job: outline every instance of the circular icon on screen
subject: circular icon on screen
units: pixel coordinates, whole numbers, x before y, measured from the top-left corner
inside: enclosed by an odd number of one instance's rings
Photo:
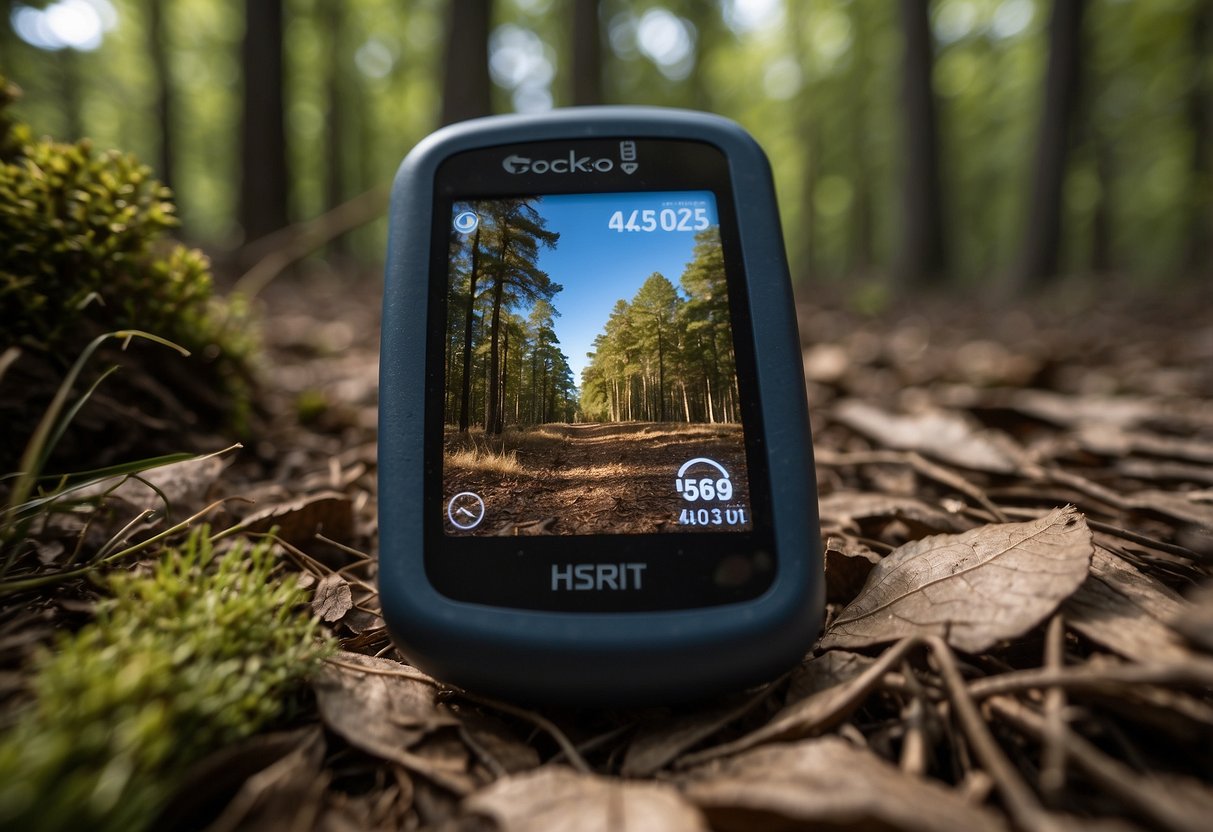
[[[449,501],[447,510],[448,518],[453,525],[462,530],[470,530],[476,527],[483,520],[485,512],[485,505],[483,499],[478,495],[472,492],[460,492],[452,497]]]
[[[453,226],[456,231],[463,234],[470,234],[478,227],[479,221],[479,217],[475,212],[469,211],[463,211],[454,217]]]

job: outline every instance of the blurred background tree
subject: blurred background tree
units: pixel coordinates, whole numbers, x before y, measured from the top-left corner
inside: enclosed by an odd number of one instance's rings
[[[134,151],[177,189],[185,237],[216,255],[234,274],[279,246],[367,274],[375,272],[385,240],[382,191],[406,150],[438,125],[491,112],[534,112],[568,104],[623,103],[670,105],[712,110],[736,119],[756,136],[771,156],[797,281],[904,291],[925,286],[1032,289],[1071,275],[1115,276],[1145,286],[1172,287],[1213,277],[1213,0],[674,0],[5,0],[0,28],[0,69],[27,90],[18,114],[41,132]]]

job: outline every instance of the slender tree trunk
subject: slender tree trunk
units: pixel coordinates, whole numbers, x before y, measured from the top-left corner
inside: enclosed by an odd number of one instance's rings
[[[491,83],[488,65],[488,43],[492,13],[492,0],[448,0],[448,10],[444,64],[444,79],[441,122],[446,124],[492,114]]]
[[[173,129],[174,111],[172,93],[173,87],[164,15],[166,0],[147,0],[147,45],[153,72],[154,108],[158,131],[157,164],[157,178],[169,187],[175,186]]]
[[[1037,140],[1036,159],[1025,236],[1014,277],[1017,288],[1024,289],[1045,284],[1059,271],[1062,228],[1063,189],[1073,126],[1072,115],[1078,103],[1078,84],[1081,61],[1081,31],[1085,0],[1054,0],[1049,30],[1049,55],[1044,94],[1044,103]]]
[[[900,6],[904,41],[903,66],[903,142],[905,158],[903,163],[901,237],[894,269],[896,280],[903,287],[943,281],[948,267],[943,223],[944,219],[935,101],[932,85],[933,52],[928,15],[928,0],[901,0]]]
[[[480,230],[478,226],[472,241],[472,254],[469,281],[469,289],[467,307],[465,315],[465,327],[462,387],[458,427],[460,432],[467,432],[469,425],[471,381],[472,377],[471,366],[472,356],[474,313],[476,284],[478,279],[479,263]]]
[[[327,107],[325,138],[327,157],[325,168],[325,210],[331,210],[346,201],[348,164],[345,138],[350,116],[347,106],[347,98],[350,94],[346,84],[345,47],[345,16],[346,0],[324,0],[321,18],[325,30],[328,47]],[[331,241],[329,249],[330,254],[345,254],[348,250],[348,236],[342,235]]]
[[[816,277],[816,216],[814,200],[817,183],[819,142],[817,124],[814,112],[812,73],[810,62],[806,59],[807,49],[803,36],[807,26],[805,17],[806,3],[792,2],[785,6],[789,21],[787,31],[791,51],[802,79],[802,88],[795,100],[797,130],[801,147],[801,196],[800,200],[801,222],[797,233],[792,234],[799,274],[793,276],[811,280]]]
[[[500,387],[500,399],[498,409],[499,416],[498,417],[502,430],[504,427],[504,417],[508,395],[507,390],[509,370],[508,365],[510,352],[509,351],[509,328],[508,323],[503,334],[502,367]]]
[[[245,0],[246,29],[242,48],[243,84],[243,116],[241,130],[241,154],[242,166],[239,215],[247,243],[286,226],[288,219],[288,185],[286,135],[284,113],[283,26],[283,0]]]
[[[498,399],[500,346],[499,340],[500,332],[500,313],[503,302],[505,281],[504,246],[503,251],[501,271],[497,276],[493,289],[490,329],[489,385],[486,403],[486,433],[500,434],[501,428],[499,421]]]
[[[599,0],[570,0],[572,7],[571,67],[572,71],[571,85],[572,103],[576,106],[603,104],[603,77]]]
[[[1210,158],[1213,142],[1213,86],[1210,82],[1211,71],[1210,56],[1213,52],[1213,0],[1199,0],[1190,32],[1194,64],[1186,104],[1192,147],[1190,180],[1193,188],[1192,211],[1189,222],[1186,258],[1188,271],[1192,276],[1213,278],[1213,175]]]

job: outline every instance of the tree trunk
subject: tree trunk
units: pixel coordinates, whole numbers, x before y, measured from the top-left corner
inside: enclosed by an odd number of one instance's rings
[[[241,129],[241,155],[242,167],[239,215],[246,243],[286,226],[288,219],[288,183],[286,138],[284,113],[283,10],[282,0],[245,0],[246,29],[242,47],[243,85],[243,115]]]
[[[491,114],[491,84],[488,65],[488,41],[490,30],[492,6],[491,0],[449,0],[448,7],[446,50],[444,56],[444,82],[441,120],[443,125]]]
[[[796,128],[801,149],[801,193],[800,202],[801,220],[799,228],[791,236],[798,273],[793,278],[811,280],[816,276],[816,231],[814,199],[817,181],[819,143],[811,80],[812,68],[806,57],[808,48],[803,37],[806,27],[805,4],[793,2],[786,6],[788,21],[787,33],[791,51],[801,76],[802,86],[795,100]]]
[[[1194,66],[1190,74],[1192,79],[1186,100],[1189,128],[1192,140],[1191,181],[1194,195],[1189,223],[1186,258],[1187,271],[1194,277],[1213,278],[1213,175],[1211,171],[1210,148],[1213,144],[1213,88],[1210,82],[1210,55],[1213,51],[1213,0],[1199,0],[1190,32]]]
[[[948,266],[944,235],[936,111],[932,83],[933,56],[928,14],[928,0],[901,0],[900,6],[904,38],[902,107],[904,160],[903,164],[901,238],[894,268],[897,284],[906,287],[944,280]]]
[[[154,90],[154,109],[158,131],[157,164],[157,176],[160,181],[171,188],[175,183],[174,170],[173,110],[171,70],[168,57],[169,53],[164,22],[165,0],[147,0],[147,45],[152,66],[152,82]]]
[[[601,34],[598,0],[571,0],[572,8],[571,68],[572,72],[571,84],[572,102],[574,106],[603,104],[603,92]]]
[[[321,10],[321,21],[326,33],[328,47],[327,110],[325,141],[327,160],[325,167],[325,210],[330,211],[345,201],[347,190],[346,184],[348,167],[345,137],[350,115],[347,108],[346,68],[343,61],[345,53],[345,14],[346,0],[325,0]],[[331,241],[328,249],[331,254],[344,254],[349,250],[348,237],[342,234]]]
[[[1045,84],[1045,95],[1037,142],[1035,167],[1025,235],[1019,261],[1014,272],[1015,285],[1021,289],[1044,284],[1058,272],[1061,245],[1063,189],[1073,125],[1072,115],[1078,103],[1078,82],[1081,63],[1081,29],[1085,0],[1054,0],[1049,30],[1049,58]]]
[[[480,227],[478,226],[472,241],[472,256],[470,269],[468,302],[465,317],[465,327],[461,400],[458,427],[460,432],[467,432],[469,425],[471,381],[472,377],[471,370],[473,335],[475,292],[478,277],[479,261]]]

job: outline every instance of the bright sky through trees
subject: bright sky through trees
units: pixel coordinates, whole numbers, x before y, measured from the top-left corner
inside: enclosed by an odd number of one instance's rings
[[[595,337],[602,332],[616,300],[631,300],[646,279],[658,271],[676,286],[687,264],[694,258],[695,230],[656,231],[616,231],[607,226],[614,212],[622,211],[625,222],[633,211],[655,210],[671,207],[704,207],[710,226],[718,223],[714,196],[706,191],[620,194],[597,194],[546,196],[536,204],[547,221],[547,228],[560,234],[559,244],[553,249],[543,249],[536,264],[564,287],[553,303],[561,315],[556,319],[554,328],[578,385]]]

